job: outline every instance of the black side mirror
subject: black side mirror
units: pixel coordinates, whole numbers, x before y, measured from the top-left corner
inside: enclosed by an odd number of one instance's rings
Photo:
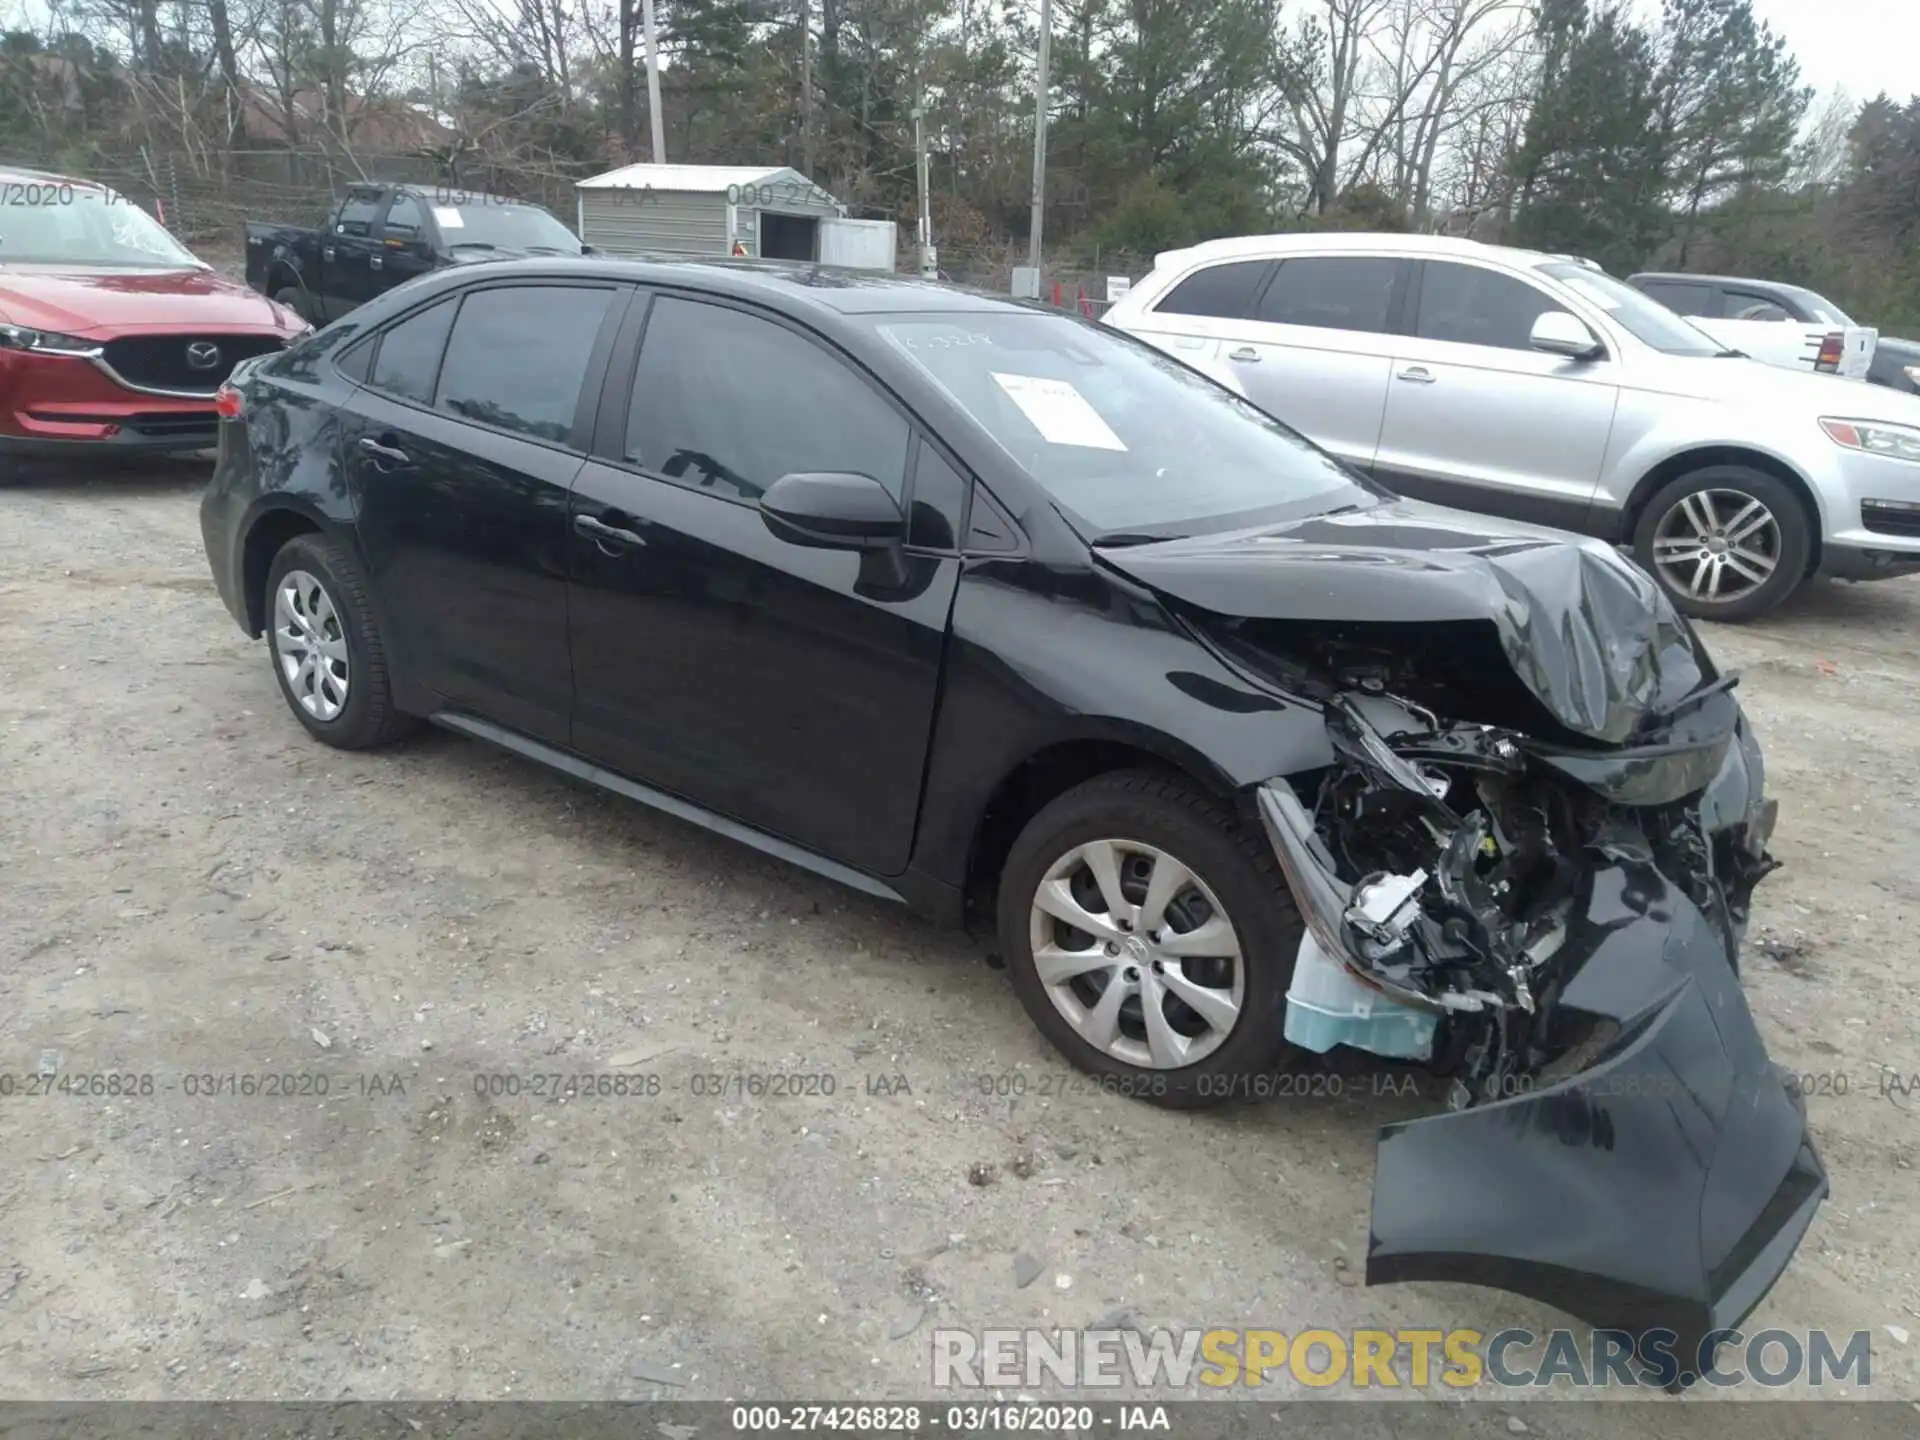
[[[582,244],[580,254],[584,256],[591,256],[600,253],[596,246],[589,244]]]
[[[775,481],[762,495],[758,504],[764,523],[775,536],[790,543],[811,548],[857,551],[887,550],[904,540],[905,520],[897,499],[877,480],[862,474],[827,472],[790,473]]]

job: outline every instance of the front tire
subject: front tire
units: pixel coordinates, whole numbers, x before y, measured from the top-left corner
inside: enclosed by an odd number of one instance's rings
[[[1682,475],[1658,491],[1641,514],[1634,536],[1635,559],[1658,581],[1682,612],[1695,618],[1733,622],[1755,618],[1777,607],[1806,577],[1812,541],[1812,522],[1798,494],[1778,477],[1744,465],[1714,465]]]
[[[1283,1035],[1285,999],[1304,929],[1270,847],[1243,828],[1229,806],[1180,779],[1144,770],[1099,776],[1057,797],[1030,820],[1009,854],[999,885],[998,922],[1001,945],[1016,992],[1036,1026],[1076,1067],[1111,1081],[1112,1091],[1175,1108],[1203,1108],[1262,1093],[1293,1052]]]
[[[351,554],[341,545],[317,533],[294,536],[275,556],[269,568],[264,608],[268,630],[268,651],[276,680],[293,716],[316,738],[339,749],[356,750],[384,745],[414,730],[419,722],[394,708],[386,654],[371,608],[365,576]]]

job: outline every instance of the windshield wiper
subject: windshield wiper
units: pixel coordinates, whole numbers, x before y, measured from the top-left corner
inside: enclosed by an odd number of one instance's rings
[[[1716,353],[1712,358],[1752,358],[1747,353],[1736,349],[1726,348]]]
[[[1184,537],[1173,535],[1155,535],[1138,532],[1117,531],[1100,534],[1094,537],[1089,543],[1093,548],[1120,548],[1155,543],[1165,540],[1179,539]]]
[[[500,247],[488,242],[459,241],[448,243],[448,250],[462,248],[478,248],[490,251],[496,250]]]

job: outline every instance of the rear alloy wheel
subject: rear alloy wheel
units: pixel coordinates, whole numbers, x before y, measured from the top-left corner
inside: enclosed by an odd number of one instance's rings
[[[285,684],[295,704],[315,720],[323,723],[335,720],[346,705],[351,683],[351,662],[339,614],[321,582],[306,570],[291,570],[282,576],[274,592],[273,647]]]
[[[1636,533],[1635,554],[1684,612],[1697,618],[1737,621],[1752,618],[1772,609],[1799,585],[1806,572],[1810,538],[1807,514],[1798,497],[1780,479],[1746,466],[1713,466],[1682,477],[1662,489],[1644,511]]]
[[[1013,846],[999,883],[999,930],[1011,980],[1035,1025],[1078,1067],[1111,1080],[1114,1093],[1189,1109],[1262,1094],[1290,1051],[1283,1034],[1285,997],[1303,930],[1269,845],[1243,828],[1229,805],[1172,776],[1134,770],[1098,777],[1063,794],[1036,814]]]
[[[301,534],[286,542],[269,567],[264,609],[274,673],[291,712],[315,738],[341,749],[365,749],[395,740],[419,724],[393,707],[385,651],[371,610],[366,583],[354,558],[344,547],[318,534]]]

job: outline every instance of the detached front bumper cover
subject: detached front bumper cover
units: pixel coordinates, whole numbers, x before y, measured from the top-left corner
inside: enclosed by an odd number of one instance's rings
[[[1554,967],[1563,979],[1552,1002],[1560,1015],[1603,1037],[1565,1078],[1519,1076],[1512,1097],[1382,1129],[1376,1167],[1366,1281],[1439,1280],[1484,1285],[1542,1300],[1592,1324],[1647,1335],[1665,1331],[1683,1383],[1692,1379],[1701,1340],[1744,1319],[1783,1271],[1829,1188],[1800,1107],[1765,1052],[1729,957],[1730,935],[1648,863],[1622,858],[1587,874]],[[1341,919],[1351,898],[1313,840],[1312,824],[1284,781],[1259,791],[1260,812],[1318,942],[1344,947]]]

